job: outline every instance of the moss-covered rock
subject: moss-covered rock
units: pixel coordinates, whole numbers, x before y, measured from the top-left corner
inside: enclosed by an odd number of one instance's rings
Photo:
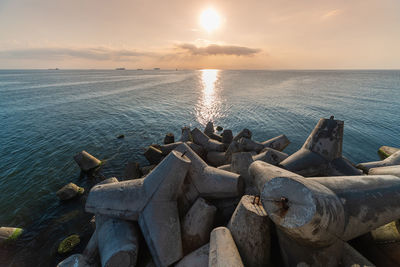
[[[80,187],[73,183],[70,183],[66,185],[59,190],[56,193],[60,200],[66,200],[71,199],[79,195],[82,195],[84,192],[84,188]]]
[[[7,227],[0,227],[0,244],[4,244],[6,243],[13,242],[19,238],[23,232],[23,229],[21,228]]]
[[[58,253],[60,254],[64,254],[70,252],[80,243],[80,239],[79,235],[75,234],[66,238],[59,244],[58,249]]]

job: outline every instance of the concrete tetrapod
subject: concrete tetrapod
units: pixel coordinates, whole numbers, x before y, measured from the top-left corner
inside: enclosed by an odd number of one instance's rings
[[[342,158],[342,153],[343,131],[344,121],[334,120],[333,116],[329,119],[321,118],[316,126],[303,145],[300,150],[291,155],[280,163],[285,169],[299,174],[305,176],[328,175],[331,173],[344,175],[360,175],[359,171],[352,166],[348,161]]]
[[[77,164],[78,164],[82,171],[87,172],[100,166],[102,162],[87,152],[83,150],[74,156],[74,159]]]
[[[399,177],[400,177],[400,165],[393,165],[395,166],[390,166],[373,168],[369,169],[368,174],[371,175],[393,175]]]
[[[398,148],[387,146],[381,146],[378,151],[378,155],[379,155],[381,159],[384,159],[388,157],[398,151],[400,151],[400,148]]]
[[[233,137],[233,141],[239,141],[239,139],[243,137],[246,138],[251,139],[252,135],[252,132],[248,129],[246,128],[244,129],[235,136]]]
[[[358,164],[356,167],[364,171],[364,173],[368,173],[371,168],[385,167],[388,166],[399,165],[400,163],[400,151],[398,151],[393,154],[385,159],[380,161],[369,162],[363,163]]]
[[[225,227],[219,227],[214,229],[211,233],[210,238],[209,263],[208,267],[242,267],[244,266],[237,248],[229,229]]]
[[[59,263],[58,262],[57,267],[72,267],[70,266],[77,267],[88,267],[95,266],[97,265],[92,265],[89,263],[87,261],[84,255],[80,254],[73,254]]]
[[[90,192],[86,204],[86,211],[123,219],[138,221],[150,251],[157,266],[168,266],[183,257],[179,216],[176,202],[179,190],[181,187],[190,165],[190,159],[178,151],[172,151],[146,178],[120,182],[111,184],[99,185],[94,186]]]
[[[295,177],[276,177],[267,182],[264,186],[261,199],[264,207],[270,217],[283,233],[299,244],[303,244],[304,249],[316,252],[311,256],[302,254],[283,258],[289,267],[289,261],[323,264],[327,266],[337,266],[335,259],[340,257],[342,243],[359,236],[400,217],[400,178],[388,175],[380,176],[356,176],[303,178]],[[331,250],[330,254],[320,252],[325,251]],[[293,254],[291,250],[287,255]],[[290,246],[294,246],[292,241]]]
[[[199,197],[189,210],[183,219],[182,224],[182,239],[183,249],[185,254],[189,253],[195,250],[205,244],[209,242],[210,233],[213,227],[214,219],[217,209],[216,207],[206,202],[203,198]]]
[[[184,142],[188,142],[189,141],[193,142],[193,138],[191,134],[191,131],[189,127],[183,127],[181,130],[181,137],[180,141]]]
[[[218,141],[212,139],[206,135],[197,128],[196,128],[191,131],[191,133],[193,138],[193,142],[197,144],[202,146],[205,150],[209,152],[212,151],[217,151],[221,152],[225,151],[225,145],[222,143]]]
[[[270,233],[271,222],[262,205],[259,197],[254,196],[244,195],[241,200],[232,216],[228,225],[241,257],[245,266],[250,267],[270,266],[270,250],[271,248]]]
[[[253,160],[252,154],[249,152],[238,152],[240,153],[235,153],[232,155],[231,170],[233,172],[239,174],[243,177],[245,185],[245,192],[247,193],[252,192],[254,184],[249,174],[248,169]]]
[[[243,179],[237,174],[219,169],[209,166],[186,144],[182,144],[175,149],[181,153],[186,152],[185,155],[192,161],[180,196],[180,203],[185,212],[195,201],[199,196],[210,199],[235,197],[241,195],[243,191]]]
[[[263,142],[262,141],[262,145],[266,148],[271,148],[279,151],[283,151],[290,143],[289,139],[286,137],[287,136],[283,134],[278,136]]]
[[[341,261],[341,266],[346,267],[375,267],[375,265],[373,264],[356,250],[346,242],[343,247],[343,253]]]
[[[176,267],[208,267],[209,259],[209,243],[208,243],[203,246],[187,255],[178,262],[175,266]]]

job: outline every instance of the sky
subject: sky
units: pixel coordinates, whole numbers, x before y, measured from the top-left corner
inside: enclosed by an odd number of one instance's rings
[[[169,0],[0,0],[0,69],[56,68],[71,69],[111,69],[119,67],[132,68],[198,69],[207,68],[230,69],[400,69],[400,0],[230,0],[211,1]],[[219,28],[209,31],[202,26],[201,13],[211,9],[219,16]]]

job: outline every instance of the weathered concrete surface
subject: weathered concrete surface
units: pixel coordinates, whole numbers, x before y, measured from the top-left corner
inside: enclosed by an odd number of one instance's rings
[[[180,141],[185,142],[189,142],[187,141],[193,142],[193,138],[191,134],[191,131],[189,127],[183,127],[181,130],[181,137]]]
[[[125,180],[136,179],[140,178],[142,176],[142,172],[141,172],[139,163],[137,162],[128,162],[125,168],[124,172],[124,176]]]
[[[163,158],[163,154],[161,150],[153,146],[149,146],[145,152],[144,151],[144,155],[148,161],[151,165],[154,164],[158,164]]]
[[[218,141],[212,139],[199,130],[199,129],[196,128],[191,131],[191,133],[193,138],[193,142],[197,144],[202,146],[205,150],[210,151],[217,151],[221,152],[225,151],[225,147],[224,144]]]
[[[215,224],[216,226],[227,225],[229,222],[236,208],[240,201],[241,197],[231,197],[233,198],[213,199],[209,201],[216,207],[217,207],[217,212],[215,218]]]
[[[339,237],[343,236],[343,232],[345,225],[345,213],[344,208],[340,200],[333,191],[313,180],[296,177],[276,177],[267,182],[264,186],[261,197],[263,205],[271,220],[293,239],[318,247],[329,246],[336,242]]]
[[[209,243],[208,243],[182,258],[175,266],[176,267],[208,267],[209,259]]]
[[[368,173],[369,169],[373,168],[390,166],[397,165],[399,165],[400,163],[400,151],[398,151],[393,154],[385,159],[380,161],[369,162],[363,163],[358,164],[356,167],[364,171],[364,173]]]
[[[254,161],[260,160],[274,165],[277,165],[288,157],[289,155],[283,152],[270,148],[264,148],[262,152],[252,157]]]
[[[160,150],[164,156],[167,155],[179,145],[183,143],[180,141],[176,142],[170,143],[163,145],[160,146]]]
[[[82,171],[86,172],[96,168],[100,166],[102,162],[87,152],[83,150],[84,151],[82,151],[74,156],[74,159],[77,164],[78,164]]]
[[[270,265],[270,251],[271,247],[270,232],[271,222],[260,201],[259,197],[244,195],[232,216],[228,226],[227,226],[231,232],[243,262],[245,266],[251,267],[268,266]]]
[[[110,177],[112,178],[108,178],[96,184],[96,185],[100,185],[105,184],[115,183],[119,182],[117,178],[115,177]]]
[[[368,175],[393,175],[399,177],[400,177],[400,165],[393,165],[395,166],[390,166],[373,168],[369,169]]]
[[[231,171],[231,164],[227,164],[225,165],[223,165],[216,168],[227,171]]]
[[[231,143],[233,139],[233,135],[231,130],[227,129],[225,129],[221,135],[222,137],[222,143],[226,144],[230,144]]]
[[[280,163],[285,169],[295,172],[304,176],[313,176],[321,174],[328,167],[328,163],[338,158],[342,157],[343,128],[344,124],[343,121],[335,120],[334,121],[333,116],[329,119],[321,118],[318,123],[305,142],[300,150],[290,156]]]
[[[328,267],[337,267],[339,263],[342,254],[343,248],[343,241],[337,241],[331,245],[327,246],[319,247],[310,246],[291,238],[290,236],[285,233],[278,227],[276,230],[279,242],[280,249],[283,262],[286,267],[290,267],[294,266],[299,267],[319,266]]]
[[[102,216],[97,216],[96,229],[97,243],[102,266],[113,267],[120,267],[125,266],[127,267],[136,265],[137,258],[139,250],[139,243],[138,239],[139,233],[137,225],[134,225],[133,223],[114,218],[106,218]],[[100,224],[99,221],[103,221]]]
[[[245,192],[248,193],[248,192],[252,192],[254,185],[253,179],[249,173],[249,167],[253,162],[253,158],[251,153],[247,152],[240,152],[232,155],[231,170],[231,171],[235,173],[240,174],[241,177],[243,177],[245,185]]]
[[[398,151],[400,151],[400,148],[398,148],[387,146],[381,146],[378,151],[378,154],[382,160],[397,152]]]
[[[208,203],[203,198],[199,197],[189,210],[183,219],[182,224],[182,238],[183,248],[184,254],[190,253],[205,244],[209,242],[210,233],[213,227],[214,219],[217,209],[216,207]]]
[[[208,267],[244,267],[243,263],[241,259],[237,248],[230,232],[228,228],[224,227],[219,227],[214,229],[211,233],[210,238],[209,263]]]
[[[57,267],[93,267],[97,265],[95,265],[89,264],[86,260],[85,256],[81,254],[73,254],[59,263],[58,262]]]
[[[215,167],[221,166],[227,164],[227,158],[225,152],[220,152],[212,151],[207,153],[207,162],[211,165]]]
[[[257,153],[259,153],[263,148],[264,150],[264,145],[260,143],[250,139],[242,137],[238,140],[240,151],[248,152],[250,151],[254,151]]]
[[[164,144],[168,144],[173,143],[175,142],[175,138],[173,133],[167,133],[164,139]]]
[[[214,133],[215,132],[214,127],[214,126],[213,122],[209,121],[206,125],[204,132],[206,135],[210,137],[210,135]]]
[[[86,211],[106,215],[123,219],[139,221],[140,226],[154,260],[157,266],[167,266],[177,261],[183,256],[181,240],[180,223],[176,200],[181,187],[190,165],[190,160],[184,155],[177,151],[172,151],[146,178],[121,182],[112,184],[100,185],[94,186],[90,192],[86,204]]]
[[[343,247],[343,252],[341,260],[341,266],[346,267],[374,267],[376,266],[367,259],[351,246],[346,242]]]
[[[192,161],[184,184],[180,198],[180,202],[182,202],[183,207],[190,207],[199,196],[206,198],[223,198],[239,196],[243,191],[243,179],[237,174],[219,169],[209,166],[186,144],[182,144],[176,148],[176,151],[183,153]]]
[[[156,166],[155,164],[152,165],[144,166],[140,168],[141,174],[142,172],[142,177],[143,177],[149,174]]]
[[[3,244],[8,242],[12,242],[18,239],[23,232],[23,229],[21,228],[9,227],[0,227],[0,244]]]
[[[344,157],[340,157],[330,162],[328,167],[325,173],[326,176],[345,176],[362,175],[362,171],[356,168],[354,164]]]
[[[252,132],[248,129],[244,128],[246,129],[244,129],[235,136],[234,135],[233,141],[237,141],[241,138],[243,137],[246,138],[251,139],[252,135]]]
[[[68,200],[76,197],[83,194],[84,192],[84,188],[82,187],[80,187],[73,183],[69,183],[60,189],[59,189],[56,194],[60,200]]]
[[[286,137],[287,136],[283,134],[278,136],[263,142],[262,141],[262,145],[266,148],[271,148],[279,151],[283,151],[290,143],[289,139]]]
[[[261,161],[256,161],[250,165],[249,170],[248,170],[253,182],[258,190],[258,194],[262,194],[261,193],[264,187],[265,183],[277,177],[294,177],[301,178],[303,177],[299,175],[268,163]]]

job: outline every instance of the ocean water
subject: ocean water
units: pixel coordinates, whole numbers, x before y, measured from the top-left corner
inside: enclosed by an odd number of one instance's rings
[[[93,182],[80,176],[79,168],[73,160],[73,155],[83,149],[103,160],[107,160],[102,172],[106,177],[121,176],[128,161],[137,161],[144,165],[146,161],[142,154],[146,145],[162,142],[165,133],[172,131],[179,140],[181,126],[202,127],[210,120],[236,132],[248,127],[256,140],[262,141],[285,133],[292,142],[285,151],[291,153],[298,150],[320,118],[332,116],[345,122],[343,152],[345,156],[355,163],[379,159],[376,152],[381,145],[400,146],[400,71],[379,71],[375,70],[351,71],[271,71],[229,70],[166,71],[64,70],[55,71],[37,70],[0,70],[0,226],[21,227],[27,229],[21,239],[13,246],[0,250],[0,266],[53,266],[64,257],[56,254],[57,244],[69,234],[78,233],[82,235],[82,241],[78,251],[83,249],[91,229],[89,222],[91,215],[83,212],[85,197],[68,203],[59,203],[55,192],[70,181],[89,189]],[[116,139],[118,134],[125,134],[125,139]]]

